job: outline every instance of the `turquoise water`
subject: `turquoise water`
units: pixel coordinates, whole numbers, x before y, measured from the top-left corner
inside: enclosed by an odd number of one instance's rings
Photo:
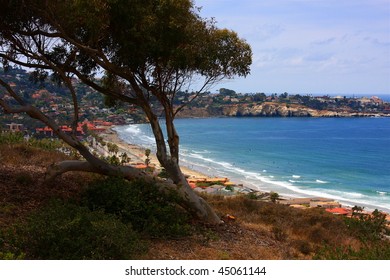
[[[390,118],[214,118],[210,119],[179,119],[175,121],[181,140],[181,164],[214,176],[225,176],[236,182],[261,190],[273,190],[282,195],[295,196],[319,196],[333,198],[351,206],[358,205],[371,209],[379,208],[390,212]],[[147,147],[153,147],[154,141],[150,128],[147,124],[116,127],[119,137],[129,142]]]

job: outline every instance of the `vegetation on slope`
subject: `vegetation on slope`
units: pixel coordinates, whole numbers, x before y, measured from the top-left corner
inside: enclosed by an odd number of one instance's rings
[[[382,238],[385,227],[380,215],[369,218],[344,219],[317,209],[300,210],[277,204],[254,200],[244,196],[233,197],[204,196],[221,217],[232,216],[236,219],[226,218],[223,225],[212,226],[201,223],[188,216],[175,202],[175,194],[160,194],[155,186],[140,181],[128,182],[121,179],[79,173],[65,174],[50,185],[44,182],[45,166],[66,156],[41,142],[28,143],[2,135],[0,141],[0,259],[314,259],[390,259],[390,243]]]

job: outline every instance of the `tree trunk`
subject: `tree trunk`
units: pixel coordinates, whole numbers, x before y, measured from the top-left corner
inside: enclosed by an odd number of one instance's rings
[[[157,157],[160,163],[165,169],[169,175],[169,176],[177,186],[177,192],[183,201],[183,206],[194,216],[210,223],[216,224],[221,222],[220,218],[216,214],[214,210],[210,207],[206,201],[195,193],[189,185],[178,164],[178,154],[172,157],[167,155],[167,150],[161,127],[157,118],[151,113],[148,117],[156,140],[157,150]],[[170,150],[178,152],[178,147],[179,143],[177,133],[174,137],[176,141],[169,141],[170,146]],[[172,131],[176,132],[172,123],[170,123]]]
[[[221,222],[220,218],[216,214],[206,201],[195,193],[189,185],[178,164],[174,160],[170,160],[172,161],[164,166],[169,174],[170,174],[178,188],[178,193],[183,200],[184,205],[187,210],[193,215],[209,223],[217,224]]]

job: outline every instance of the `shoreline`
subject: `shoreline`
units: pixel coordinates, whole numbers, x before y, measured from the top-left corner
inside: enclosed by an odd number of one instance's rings
[[[145,152],[146,148],[140,146],[135,144],[131,144],[126,142],[120,138],[117,132],[113,129],[115,125],[103,133],[99,135],[107,142],[115,143],[119,148],[119,153],[126,152],[131,159],[130,164],[134,165],[139,164],[144,164],[146,159]],[[340,208],[351,209],[353,203],[348,204],[336,199],[297,193],[296,195],[289,195],[283,194],[279,196],[280,201],[285,202],[282,204],[295,205],[294,201],[303,201],[307,204],[310,204],[310,201],[319,202],[336,202],[340,204]],[[185,176],[190,179],[197,179],[204,180],[206,179],[215,178],[218,174],[211,175],[201,171],[195,170],[186,165],[180,164],[180,168]],[[266,190],[256,186],[252,187],[250,183],[246,182],[238,182],[232,181],[243,189],[247,189],[257,193],[268,194],[274,191],[271,190]],[[160,164],[155,154],[151,152],[150,157],[150,162],[153,167],[154,165],[157,171],[161,170]],[[390,213],[389,211],[373,207],[366,207],[367,205],[363,207],[365,213],[370,213],[376,209],[377,209],[386,214],[390,219]],[[229,183],[231,178],[227,178]],[[361,206],[358,203],[354,205]]]
[[[130,159],[130,164],[135,165],[140,164],[144,164],[146,159],[145,152],[145,148],[137,145],[128,143],[121,139],[116,131],[109,127],[105,133],[99,134],[106,142],[110,142],[116,144],[119,148],[119,153],[126,152]],[[198,171],[188,168],[190,167],[180,165],[181,170],[187,177],[192,178],[210,178],[210,176]],[[152,152],[149,157],[150,159],[150,164],[156,168],[156,170],[160,171],[161,167],[156,155]]]

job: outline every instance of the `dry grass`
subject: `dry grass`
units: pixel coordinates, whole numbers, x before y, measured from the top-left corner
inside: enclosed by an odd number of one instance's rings
[[[206,198],[209,202],[221,215],[227,213],[235,216],[242,227],[256,230],[258,234],[265,236],[270,237],[281,246],[282,254],[282,258],[297,258],[302,259],[311,258],[317,249],[326,244],[330,246],[351,246],[356,247],[360,244],[356,239],[352,238],[342,218],[330,214],[320,209],[305,209],[307,210],[296,209],[283,205],[253,200],[247,198],[243,196],[239,197],[216,197],[210,196]]]
[[[27,146],[23,144],[16,144],[12,145],[0,145],[0,157],[2,165],[11,165],[20,166],[27,165],[32,163],[36,166],[41,167],[46,167],[51,164],[63,160],[68,159],[68,157],[62,153],[53,151],[47,151],[43,150],[33,147]]]
[[[52,184],[48,184],[44,182],[46,167],[57,161],[68,159],[65,155],[58,152],[46,151],[18,144],[13,146],[5,145],[0,145],[0,226],[8,225],[23,217],[49,200],[53,198],[70,199],[76,198],[83,189],[87,182],[93,178],[88,174],[83,174],[69,173],[63,175]]]
[[[149,259],[277,259],[312,259],[317,250],[325,244],[331,247],[350,246],[358,248],[360,243],[348,233],[348,229],[342,219],[317,209],[300,210],[277,204],[252,200],[243,196],[237,197],[229,197],[205,195],[203,197],[211,204],[220,216],[233,215],[237,220],[227,222],[222,225],[213,227],[204,227],[201,231],[189,238],[168,241],[158,240],[151,243],[149,252],[144,258]]]

